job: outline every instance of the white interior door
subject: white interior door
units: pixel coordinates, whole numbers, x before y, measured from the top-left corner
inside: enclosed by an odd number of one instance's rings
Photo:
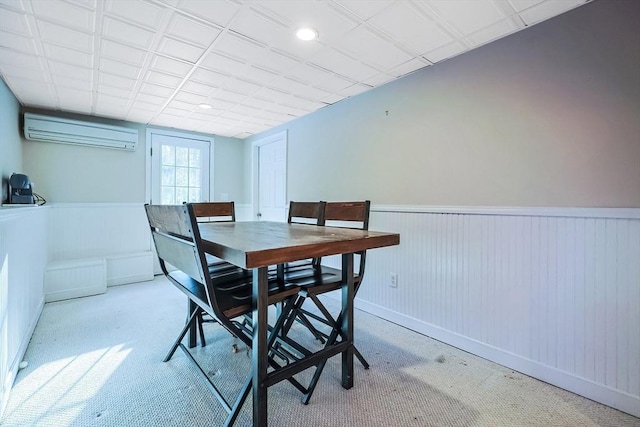
[[[256,199],[253,206],[257,206],[256,216],[258,220],[273,221],[286,221],[287,197],[286,191],[287,173],[287,147],[286,132],[282,132],[258,141],[254,145],[254,163],[257,167],[257,172],[254,165],[254,177],[257,175],[257,182],[254,182],[254,195]]]
[[[186,135],[182,136],[178,133],[157,133],[151,132],[151,139],[151,203],[156,204],[181,204],[185,202],[193,202],[208,201],[210,197],[210,150],[211,140],[204,139],[194,139],[192,135]]]

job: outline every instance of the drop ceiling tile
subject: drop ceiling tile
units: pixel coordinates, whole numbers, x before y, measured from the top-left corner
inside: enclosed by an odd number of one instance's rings
[[[192,80],[198,82],[203,83],[209,86],[217,87],[221,87],[230,77],[230,76],[216,72],[201,68],[197,68],[191,75],[189,80]]]
[[[166,7],[144,1],[129,1],[107,0],[104,5],[104,10],[108,13],[128,21],[139,24],[145,27],[157,30],[160,28],[164,15],[167,11]]]
[[[185,42],[175,39],[167,37],[163,37],[157,50],[159,52],[172,57],[194,63],[202,56],[205,50],[204,48]]]
[[[361,81],[378,73],[378,71],[333,49],[327,47],[323,49],[311,58],[310,58],[309,62],[329,70],[335,73],[354,80],[357,81]]]
[[[246,107],[259,109],[261,110],[268,109],[275,104],[269,101],[254,97],[250,97],[252,98],[246,98],[246,99],[242,101],[242,105],[240,106],[246,106]]]
[[[152,113],[155,114],[161,110],[162,106],[157,104],[158,103],[150,103],[136,99],[132,104],[132,111],[136,111]]]
[[[246,63],[215,52],[208,53],[200,64],[203,67],[213,70],[222,71],[227,74],[236,75],[243,71],[246,67]]]
[[[127,45],[102,38],[101,41],[101,56],[140,67],[144,64],[147,53],[145,50],[140,49]]]
[[[384,73],[380,73],[370,78],[363,81],[362,83],[375,87],[380,86],[388,82],[396,79],[396,76],[394,76]]]
[[[107,86],[111,86],[123,89],[132,90],[136,85],[137,81],[135,80],[102,72],[99,72],[99,83]]]
[[[412,59],[402,64],[387,71],[390,74],[399,77],[415,71],[425,67],[425,66],[429,65],[424,59]]]
[[[42,38],[48,42],[69,48],[91,53],[93,50],[93,35],[51,23],[46,21],[38,20],[37,23],[38,29]]]
[[[480,30],[467,36],[466,39],[472,42],[475,46],[479,46],[510,34],[524,27],[524,25],[517,25],[518,21],[511,19],[507,19],[501,21],[486,28]]]
[[[39,102],[38,98],[42,98],[44,103],[55,103],[55,99],[54,95],[53,86],[49,84],[20,78],[12,76],[5,76],[7,85],[11,88],[12,92],[20,94],[20,100],[23,104],[30,105],[34,105]]]
[[[0,28],[5,31],[28,37],[32,37],[32,32],[28,22],[26,16],[22,14],[4,7],[0,4]]]
[[[57,90],[57,95],[60,100],[61,106],[63,106],[68,103],[69,104],[85,104],[91,106],[93,99],[94,94],[90,91],[86,91],[69,88],[65,88],[62,90]]]
[[[68,48],[47,43],[43,43],[43,46],[45,55],[48,59],[75,65],[82,67],[89,68],[93,67],[93,55],[88,53]]]
[[[221,26],[227,26],[241,7],[238,3],[222,0],[211,2],[212,1],[192,0],[184,0],[181,4],[181,9],[191,13],[205,20],[212,22]]]
[[[368,22],[381,30],[390,36],[395,38],[417,54],[421,54],[452,42],[454,38],[413,3],[407,2],[394,2],[389,8],[385,9],[384,13],[372,17]]]
[[[176,100],[171,100],[167,106],[168,108],[179,109],[179,110],[192,112],[193,111],[198,107],[192,103]]]
[[[184,118],[186,114],[190,113],[194,108],[194,107],[188,110],[180,109],[169,107],[164,107],[162,111],[163,114],[168,114],[176,116],[183,117]]]
[[[97,93],[104,94],[116,97],[131,99],[134,97],[133,91],[125,89],[117,88],[111,86],[107,86],[98,84],[97,89]]]
[[[301,26],[308,26],[317,30],[319,34],[319,39],[324,43],[331,43],[358,25],[357,21],[347,18],[344,14],[338,13],[330,7],[328,2],[295,2],[284,0],[270,0],[257,3],[260,10],[276,18],[280,21],[287,23],[292,31]]]
[[[173,88],[177,88],[180,84],[183,78],[175,76],[152,70],[148,70],[144,78],[145,82],[148,82]]]
[[[117,61],[103,57],[100,59],[100,63],[99,68],[101,71],[133,79],[137,79],[139,76],[141,68],[136,66]]]
[[[328,95],[330,93],[305,84],[303,84],[292,79],[283,77],[280,77],[271,82],[271,86],[275,88],[292,94],[298,96],[311,99],[321,98]]]
[[[242,77],[250,81],[261,84],[259,86],[264,86],[273,80],[278,77],[278,74],[268,70],[266,70],[256,66],[249,66],[244,69],[242,73]]]
[[[241,114],[249,116],[256,116],[260,114],[261,110],[258,108],[252,107],[245,105],[240,104],[233,107],[232,110],[235,113]]]
[[[69,76],[56,74],[51,76],[53,83],[60,87],[71,88],[85,91],[89,91],[93,90],[93,83],[90,75],[88,79],[80,79],[73,75]]]
[[[364,26],[360,26],[344,36],[341,40],[340,49],[345,51],[355,57],[359,58],[362,62],[373,65],[381,69],[389,69],[410,60],[412,56],[400,49],[388,40],[379,36]]]
[[[220,89],[211,94],[211,98],[217,101],[219,100],[228,102],[234,105],[239,103],[243,101],[247,98],[246,94],[235,92],[231,90],[227,89]],[[231,109],[231,106],[227,107]]]
[[[226,111],[232,108],[237,104],[236,102],[228,101],[222,99],[216,98],[213,96],[208,98],[207,103],[211,105],[212,105],[213,109]]]
[[[154,69],[163,73],[181,77],[185,76],[190,72],[193,67],[191,63],[186,62],[177,60],[172,58],[165,57],[160,55],[154,55],[150,65],[150,68]]]
[[[182,89],[189,92],[207,96],[217,89],[215,87],[190,80],[182,84]]]
[[[191,117],[197,120],[199,120],[205,122],[209,122],[224,112],[224,110],[220,110],[211,108],[213,109],[203,110],[198,110],[198,111],[191,114]],[[201,111],[206,111],[206,113],[205,113]]]
[[[5,64],[12,65],[20,67],[29,68],[36,70],[40,70],[42,69],[39,57],[31,55],[24,54],[7,48],[0,47],[0,64]]]
[[[320,47],[319,43],[313,42],[305,42],[294,36],[295,29],[289,27],[274,19],[272,19],[250,8],[244,8],[234,20],[230,27],[233,31],[247,36],[253,39],[259,40],[270,47],[300,58],[306,58]]]
[[[372,89],[372,87],[367,85],[361,84],[355,84],[339,92],[338,95],[341,95],[345,97],[355,96],[356,95],[364,92],[368,90]]]
[[[468,48],[461,43],[457,41],[454,42],[429,52],[423,55],[426,59],[434,63],[450,58],[463,52]]]
[[[181,90],[174,97],[175,100],[177,100],[189,103],[196,105],[206,102],[207,96],[205,95],[197,94]]]
[[[149,49],[152,45],[155,34],[154,32],[133,24],[128,23],[116,18],[108,16],[104,16],[102,28],[102,35],[107,38],[135,46],[140,48]]]
[[[242,79],[236,78],[231,78],[224,82],[224,89],[234,92],[246,95],[251,94],[262,87],[261,85],[250,82]]]
[[[102,93],[97,93],[97,101],[98,105],[101,104],[107,104],[120,107],[120,108],[124,108],[128,105],[129,101],[128,99],[124,98],[117,97]]]
[[[159,96],[148,94],[142,93],[138,93],[136,96],[136,101],[137,101],[150,104],[154,104],[160,106],[164,105],[168,99],[167,97]]]
[[[345,78],[337,76],[332,73],[327,73],[324,77],[318,80],[313,86],[328,92],[335,92],[345,88],[355,83],[355,82]]]
[[[515,11],[519,12],[535,5],[541,3],[546,0],[508,0],[508,1],[514,9]]]
[[[95,33],[95,11],[93,10],[67,3],[48,1],[33,1],[31,4],[36,18],[40,18],[89,33]]]
[[[480,2],[476,0],[458,0],[454,1],[444,0],[428,0],[427,4],[429,8],[437,13],[439,17],[445,21],[463,35],[467,35],[486,27],[506,18],[505,14],[500,10],[494,2]]]
[[[140,92],[143,93],[160,96],[164,98],[169,98],[174,91],[174,89],[172,88],[160,85],[152,84],[144,81],[140,87]]]
[[[256,42],[248,38],[238,34],[227,32],[220,37],[216,45],[216,50],[223,53],[231,57],[236,58],[244,62],[251,62],[256,63],[268,53],[264,45]]]
[[[221,32],[221,28],[210,26],[189,18],[179,13],[175,13],[172,18],[165,33],[178,39],[187,41],[194,45],[206,48],[212,43]]]
[[[0,46],[15,50],[19,52],[25,53],[29,55],[38,55],[38,50],[35,41],[30,37],[26,37],[4,31],[0,31]],[[5,27],[0,26],[1,29]]]
[[[527,25],[531,25],[542,21],[572,9],[586,2],[583,0],[547,0],[521,12],[520,15]]]
[[[271,70],[277,73],[285,74],[290,69],[300,64],[301,62],[285,54],[272,50],[264,52],[262,56],[248,60],[251,63],[264,69]]]
[[[353,13],[361,19],[365,21],[377,14],[390,5],[397,3],[392,0],[338,0],[336,3]]]
[[[17,78],[29,80],[36,82],[43,80],[43,73],[38,68],[26,67],[10,65],[2,65],[2,75],[6,77],[11,76]]]
[[[346,96],[344,96],[336,94],[332,94],[320,100],[321,101],[328,104],[333,104],[342,100],[346,98]]]

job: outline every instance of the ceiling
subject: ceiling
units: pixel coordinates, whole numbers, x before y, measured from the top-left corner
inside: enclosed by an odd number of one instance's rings
[[[579,6],[590,0],[426,0],[402,1],[384,0],[262,1],[208,0],[0,0],[0,75],[23,106],[71,112],[239,138],[245,138],[475,48]],[[305,24],[317,30],[320,38],[307,43],[295,38],[295,30]],[[212,105],[209,110],[198,107],[202,102]]]

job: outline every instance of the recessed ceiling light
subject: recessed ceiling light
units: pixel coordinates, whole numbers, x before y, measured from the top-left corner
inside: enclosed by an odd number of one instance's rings
[[[296,32],[296,36],[300,39],[306,41],[310,41],[316,39],[318,36],[318,32],[312,28],[302,27],[303,28],[299,28]]]
[[[200,108],[205,109],[210,109],[213,107],[210,104],[202,103],[198,105]]]

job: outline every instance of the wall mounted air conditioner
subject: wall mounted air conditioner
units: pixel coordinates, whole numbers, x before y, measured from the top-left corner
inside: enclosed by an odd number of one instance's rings
[[[51,142],[86,146],[134,151],[138,138],[138,130],[129,128],[60,118],[29,113],[24,113],[24,134],[26,139],[36,141]]]

